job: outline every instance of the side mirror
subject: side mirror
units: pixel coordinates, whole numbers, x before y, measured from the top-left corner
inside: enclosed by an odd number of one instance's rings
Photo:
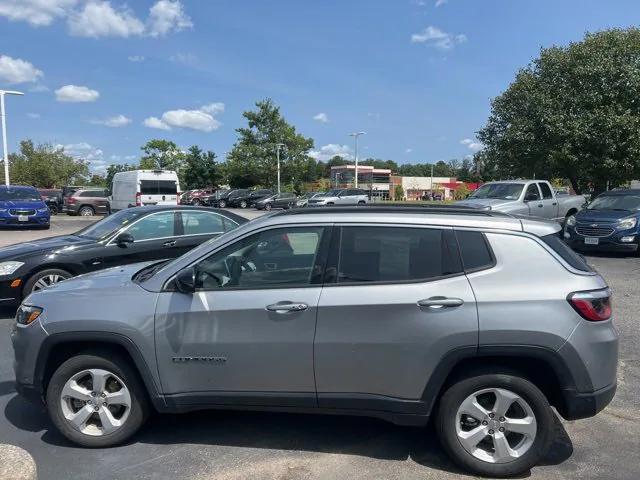
[[[124,232],[123,231],[116,239],[116,243],[119,247],[124,248],[125,248],[130,244],[134,243],[134,238],[130,233]]]
[[[194,293],[196,289],[196,272],[193,267],[189,267],[179,271],[175,278],[175,283],[176,287],[179,292],[187,294]]]

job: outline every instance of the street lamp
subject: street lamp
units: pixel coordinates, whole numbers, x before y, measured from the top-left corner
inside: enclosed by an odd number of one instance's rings
[[[277,162],[277,191],[279,195],[281,192],[280,168],[280,151],[282,147],[285,147],[285,144],[279,143],[276,144]]]
[[[355,141],[355,188],[358,188],[358,138],[360,135],[364,135],[367,133],[365,132],[355,132],[348,135],[354,137]]]
[[[2,125],[3,147],[4,170],[5,176],[5,183],[8,187],[9,183],[9,165],[7,141],[6,125],[5,102],[5,95],[23,95],[23,92],[13,91],[0,90],[0,118]]]

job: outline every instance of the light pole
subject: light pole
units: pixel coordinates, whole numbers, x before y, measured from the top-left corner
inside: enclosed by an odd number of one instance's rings
[[[276,143],[277,163],[277,191],[279,195],[281,192],[280,168],[280,149],[285,146],[285,144],[279,143],[277,145]]]
[[[355,188],[358,188],[358,138],[360,135],[364,135],[367,133],[365,132],[355,132],[348,135],[354,137],[355,141]]]
[[[431,167],[431,178],[430,182],[431,198],[432,202],[435,199],[433,191],[433,182],[434,170],[434,166],[432,162]]]
[[[0,117],[2,125],[3,147],[3,152],[5,180],[5,183],[8,187],[9,183],[9,165],[7,141],[6,125],[5,102],[5,95],[23,95],[23,92],[12,91],[0,90]]]

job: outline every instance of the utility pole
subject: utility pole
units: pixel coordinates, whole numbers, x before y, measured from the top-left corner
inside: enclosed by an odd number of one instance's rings
[[[434,166],[432,162],[431,167],[431,180],[430,185],[431,189],[431,200],[434,200],[433,185],[434,170]]]
[[[280,151],[282,147],[285,147],[285,144],[280,143],[276,144],[277,162],[277,191],[279,195],[281,192],[281,183],[280,162]]]
[[[9,179],[9,169],[8,146],[6,127],[5,98],[5,95],[23,95],[23,92],[0,90],[0,118],[2,126],[3,146],[3,151],[5,184],[8,186],[10,184]]]
[[[354,137],[355,141],[355,188],[358,188],[358,161],[359,163],[358,154],[358,138],[360,135],[364,135],[367,133],[365,132],[355,132],[348,135]]]

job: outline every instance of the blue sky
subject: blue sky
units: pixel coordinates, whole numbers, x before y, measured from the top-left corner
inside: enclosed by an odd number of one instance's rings
[[[315,155],[323,159],[335,153],[353,154],[349,131],[364,130],[361,156],[393,159],[401,163],[459,159],[479,148],[474,135],[487,119],[490,99],[505,89],[518,70],[536,56],[540,47],[582,39],[584,32],[638,24],[640,5],[636,0],[603,1],[579,0],[314,0],[128,0],[0,0],[0,88],[19,89],[27,95],[7,98],[10,150],[15,150],[21,138],[63,145],[72,153],[88,158],[97,172],[109,163],[133,162],[139,157],[141,145],[152,138],[168,138],[185,148],[194,143],[223,157],[235,140],[235,128],[243,124],[241,114],[260,98],[271,97],[300,132],[315,139]]]

